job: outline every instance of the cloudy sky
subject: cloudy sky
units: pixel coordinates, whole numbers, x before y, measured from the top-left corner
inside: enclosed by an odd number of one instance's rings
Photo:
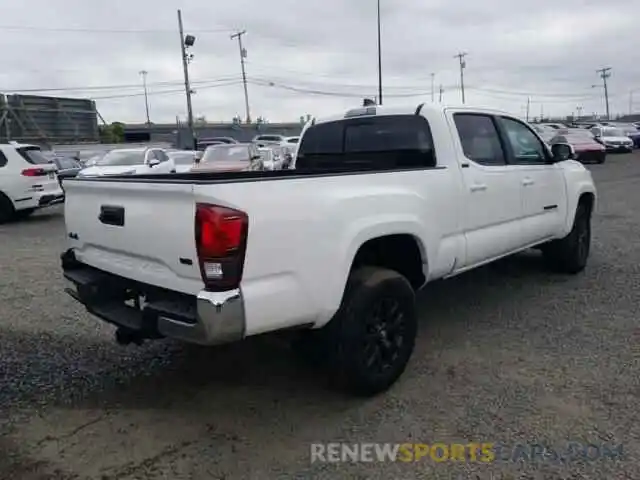
[[[185,31],[196,36],[190,72],[194,90],[194,114],[212,120],[230,120],[236,115],[245,116],[238,43],[229,35],[243,29],[251,115],[274,121],[294,121],[304,114],[323,115],[338,112],[360,102],[362,97],[377,95],[376,0],[324,0],[320,2],[237,0],[222,2],[200,0],[151,1],[25,0],[0,4],[0,43],[4,63],[0,73],[0,92],[93,98],[106,121],[144,122],[145,114],[140,70],[148,71],[150,114],[153,122],[171,121],[186,113],[176,9],[182,9]],[[437,103],[441,84],[445,104],[461,101],[457,52],[467,52],[465,78],[467,104],[491,105],[524,116],[528,97],[532,116],[604,112],[602,81],[595,70],[602,67],[612,67],[609,89],[611,113],[628,113],[631,104],[640,112],[640,48],[636,45],[640,3],[636,0],[593,1],[589,0],[536,0],[532,2],[439,0],[382,0],[383,96],[384,104],[415,104],[432,99],[432,72]]]

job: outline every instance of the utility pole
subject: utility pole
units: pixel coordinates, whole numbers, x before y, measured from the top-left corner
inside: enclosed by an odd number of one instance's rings
[[[595,72],[599,73],[603,81],[604,92],[605,98],[606,116],[607,120],[610,120],[610,111],[609,106],[608,89],[607,80],[611,75],[610,70],[611,72],[611,67],[603,67]]]
[[[178,17],[181,50],[184,75],[184,80],[187,105],[187,118],[188,126],[192,142],[194,143],[194,150],[197,146],[196,138],[194,128],[192,104],[192,100],[191,98],[192,92],[189,79],[188,64],[192,56],[187,56],[187,46],[192,46],[196,38],[189,36],[189,40],[188,45],[184,34],[181,10],[178,9],[177,13]]]
[[[147,84],[147,76],[148,72],[146,70],[142,70],[138,73],[142,76],[143,82],[144,93],[145,103],[146,113],[147,125],[149,128],[151,124],[150,120],[149,107],[148,99]]]
[[[634,104],[634,98],[633,96],[635,91],[639,90],[637,89],[633,89],[629,91],[629,115],[631,115],[633,114]]]
[[[464,105],[465,101],[464,78],[464,70],[466,67],[466,61],[464,60],[467,54],[466,52],[461,52],[454,56],[454,58],[459,58],[460,72],[460,80],[461,94],[462,102]]]
[[[526,121],[529,122],[530,110],[530,97],[527,97],[526,110]]]
[[[544,107],[542,103],[540,106],[540,121],[542,122],[544,119]]]
[[[440,84],[439,89],[439,103],[442,103],[443,96],[444,90],[442,84]]]
[[[242,42],[242,36],[246,34],[246,30],[244,30],[230,36],[231,39],[237,39],[238,41],[240,56],[241,68],[244,90],[245,103],[246,117],[246,123],[249,124],[251,123],[250,109],[248,95],[248,91],[246,75],[245,66],[245,59],[247,55],[246,49],[244,49]]]
[[[431,73],[431,100],[433,104],[435,101],[435,84],[434,86],[435,73]]]
[[[379,105],[382,105],[382,98],[383,100],[382,91],[382,58],[381,35],[381,11],[380,0],[377,0],[377,36],[378,58],[378,99]]]

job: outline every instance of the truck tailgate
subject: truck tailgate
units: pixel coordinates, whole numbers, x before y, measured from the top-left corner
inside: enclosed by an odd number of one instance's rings
[[[89,180],[66,181],[65,221],[70,247],[74,248],[78,260],[101,270],[152,285],[190,294],[196,294],[203,287],[197,259],[194,228],[195,204],[192,184],[109,182],[93,182]]]

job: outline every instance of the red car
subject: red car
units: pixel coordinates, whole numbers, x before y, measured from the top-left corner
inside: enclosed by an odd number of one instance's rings
[[[597,163],[601,164],[605,162],[606,158],[606,149],[601,143],[597,142],[593,135],[590,131],[581,129],[562,129],[559,134],[553,137],[549,142],[550,146],[556,143],[568,143],[573,147],[576,154],[577,160],[583,163]]]

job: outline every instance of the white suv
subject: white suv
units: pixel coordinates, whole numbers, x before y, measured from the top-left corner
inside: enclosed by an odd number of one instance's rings
[[[0,144],[0,224],[14,219],[25,218],[31,214],[37,209],[53,205],[64,201],[64,194],[57,177],[57,167],[43,155],[39,146],[14,143],[6,144]]]

